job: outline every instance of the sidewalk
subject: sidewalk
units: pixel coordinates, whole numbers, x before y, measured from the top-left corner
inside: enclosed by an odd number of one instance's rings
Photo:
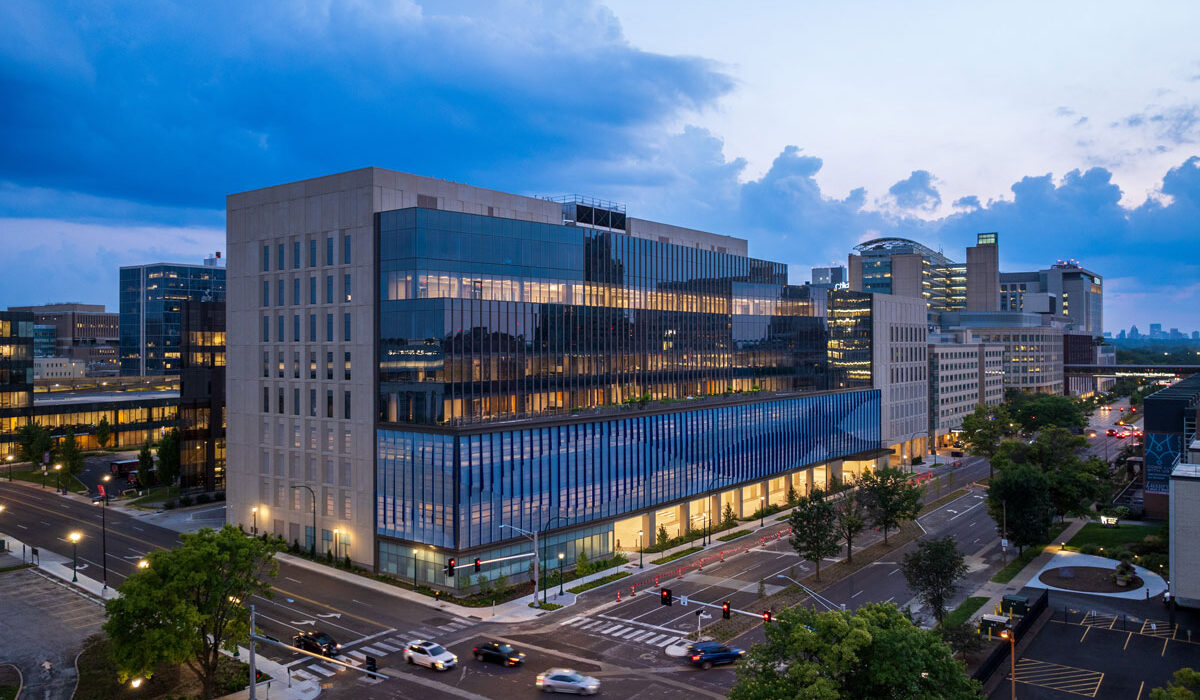
[[[72,557],[41,549],[38,558],[39,564],[34,568],[59,580],[64,584],[73,585],[89,595],[101,601],[116,597],[118,593],[114,587],[104,587],[102,581],[92,577],[91,574],[100,575],[99,571],[93,572],[90,566],[83,564],[83,568],[74,571],[78,580],[72,584]],[[9,560],[0,559],[0,566],[11,566],[21,563],[33,563],[32,547],[20,540],[5,533],[0,533],[0,538],[7,542]],[[89,576],[78,572],[87,569]]]
[[[1058,553],[1058,547],[1054,545],[1046,545],[1041,553],[1028,564],[1007,583],[997,583],[990,580],[971,595],[976,596],[988,596],[988,600],[967,622],[973,621],[983,614],[991,614],[1000,603],[1003,596],[1017,593],[1036,577]],[[1072,519],[1068,526],[1057,539],[1063,542],[1068,541],[1078,533],[1088,521],[1087,519]]]

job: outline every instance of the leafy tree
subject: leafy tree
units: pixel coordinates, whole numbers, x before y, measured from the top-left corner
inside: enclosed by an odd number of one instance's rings
[[[848,492],[835,506],[835,525],[838,536],[845,539],[847,556],[846,561],[852,563],[852,545],[854,540],[867,526],[865,510],[862,497],[856,492]]]
[[[157,469],[160,482],[168,486],[173,484],[179,475],[181,467],[181,442],[179,433],[177,429],[172,429],[158,442],[157,457],[158,465]]]
[[[139,469],[139,473],[145,482],[148,482],[148,475],[154,464],[154,459],[151,450],[151,444],[147,441],[141,448],[138,455]]]
[[[1047,477],[1050,498],[1056,513],[1062,516],[1084,514],[1090,511],[1092,504],[1108,495],[1109,478],[1108,470],[1103,461],[1096,458],[1082,460],[1077,453],[1087,446],[1086,440],[1060,427],[1050,427],[1039,432],[1031,445],[1017,440],[1003,442],[992,460],[993,467],[1004,470],[1024,463],[1040,468]]]
[[[727,503],[724,508],[722,515],[722,524],[726,526],[731,526],[735,524],[736,520],[735,514],[730,503]]]
[[[962,426],[964,440],[972,454],[990,459],[995,453],[1002,439],[1013,434],[1014,430],[1011,418],[1004,406],[988,406],[980,404],[973,413],[964,417]]]
[[[193,534],[180,534],[181,545],[174,549],[152,551],[148,556],[149,568],[135,570],[120,587],[121,596],[107,601],[104,629],[112,643],[113,654],[122,682],[134,676],[148,676],[158,664],[186,664],[199,678],[204,700],[214,697],[221,649],[232,651],[249,639],[249,614],[244,602],[254,595],[271,597],[270,581],[278,568],[272,557],[281,545],[274,541],[247,537],[235,527],[227,524],[220,532],[207,528]]]
[[[1026,464],[1001,470],[990,483],[987,505],[989,513],[995,522],[1001,524],[1007,521],[1007,533],[1001,532],[1002,537],[1007,536],[1022,552],[1024,547],[1043,543],[1048,536],[1048,529],[1053,517],[1053,507],[1049,492],[1049,481],[1044,473],[1037,467]]]
[[[1165,687],[1152,689],[1150,695],[1150,700],[1194,700],[1200,696],[1200,673],[1191,668],[1185,667],[1177,670],[1174,674],[1172,681]]]
[[[968,570],[962,553],[958,549],[953,538],[947,536],[942,538],[921,541],[915,550],[905,555],[900,567],[909,587],[931,610],[940,626],[945,615],[947,604],[957,591],[957,582],[966,575]]]
[[[792,531],[789,542],[800,556],[813,562],[816,567],[816,576],[819,581],[821,562],[823,558],[836,555],[840,549],[836,524],[836,514],[833,505],[826,501],[824,492],[818,488],[814,488],[810,495],[799,500],[798,504],[789,517],[789,524]]]
[[[657,545],[660,547],[666,547],[670,539],[664,524],[659,524],[656,535]]]
[[[59,459],[67,473],[74,475],[79,473],[82,469],[84,465],[84,458],[75,436],[73,428],[68,427],[63,440],[59,449]]]
[[[919,700],[979,698],[981,687],[967,676],[964,666],[953,658],[950,650],[934,631],[920,629],[891,604],[869,604],[856,611],[819,612],[801,607],[783,611],[774,623],[764,627],[766,642],[753,645],[737,670],[737,680],[729,695],[734,700],[774,700],[780,698],[802,698],[816,700],[839,700],[843,698],[905,698]]]
[[[939,626],[938,630],[943,640],[956,654],[967,655],[983,649],[985,645],[984,638],[980,636],[975,626],[967,620],[955,626],[948,627],[943,624]]]
[[[788,507],[794,507],[799,500],[799,495],[793,484],[789,483],[785,498]]]
[[[886,468],[873,472],[866,472],[859,478],[859,491],[873,524],[883,529],[886,545],[889,529],[898,529],[903,521],[915,519],[921,508],[920,499],[923,489],[909,481],[905,473],[896,468]]]
[[[1047,427],[1057,427],[1067,429],[1081,429],[1086,425],[1087,421],[1078,403],[1070,397],[1059,395],[1043,394],[1020,402],[1011,409],[1012,416],[1025,432],[1032,433]]]
[[[112,432],[111,427],[106,416],[102,416],[95,429],[95,435],[98,444],[101,449],[105,449],[112,438]]]
[[[18,459],[29,462],[31,465],[51,462],[43,462],[43,458],[46,453],[50,452],[50,461],[53,461],[55,449],[54,441],[48,429],[34,421],[21,425],[17,433]]]

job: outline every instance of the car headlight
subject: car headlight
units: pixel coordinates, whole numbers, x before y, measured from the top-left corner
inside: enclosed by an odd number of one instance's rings
[[[436,661],[434,665],[438,668],[442,668],[444,666],[443,662],[439,661]]]

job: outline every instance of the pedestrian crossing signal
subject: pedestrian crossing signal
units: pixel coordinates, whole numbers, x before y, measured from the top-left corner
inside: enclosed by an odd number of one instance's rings
[[[668,606],[673,606],[673,595],[671,589],[663,588],[660,592],[660,601],[661,605]]]

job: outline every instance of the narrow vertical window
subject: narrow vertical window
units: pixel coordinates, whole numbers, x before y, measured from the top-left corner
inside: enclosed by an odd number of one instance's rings
[[[333,275],[327,275],[325,281],[325,297],[326,295],[325,303],[332,304],[334,300],[334,296]]]
[[[317,278],[314,276],[310,276],[309,281],[309,305],[317,305]]]
[[[334,418],[334,407],[333,390],[329,389],[331,390],[327,390],[326,413],[327,418]]]
[[[309,324],[309,329],[308,338],[309,342],[316,342],[317,330],[316,314],[308,314]]]
[[[351,275],[347,273],[348,274],[344,274],[344,301],[349,303],[352,299],[351,288]]]
[[[300,317],[297,313],[297,315],[293,315],[293,342],[300,342],[301,338],[300,321]]]
[[[278,270],[284,269],[284,244],[280,242],[277,246],[277,259],[276,266]]]
[[[334,241],[333,237],[327,237],[326,246],[326,258],[325,265],[334,265]]]
[[[316,267],[317,251],[317,242],[315,238],[309,239],[308,263],[308,267]]]
[[[269,316],[263,316],[262,318],[263,322],[262,325],[261,342],[269,342],[270,318]]]
[[[333,342],[334,328],[334,315],[331,313],[326,313],[326,342]]]
[[[292,301],[293,305],[301,305],[301,286],[299,278],[293,278],[293,292]]]
[[[262,260],[262,271],[269,271],[270,257],[270,245],[263,245]]]
[[[343,238],[343,264],[351,264],[351,238],[350,234],[345,234]]]
[[[351,380],[351,352],[344,352],[344,380],[348,381]]]
[[[263,392],[262,411],[265,413],[269,413],[270,409],[270,392],[269,387],[263,387]]]
[[[279,314],[277,324],[277,342],[284,342],[286,335],[286,325],[285,316]]]
[[[266,307],[270,305],[269,301],[270,295],[270,284],[268,280],[264,280],[262,286],[262,291],[261,306]]]
[[[277,283],[276,305],[281,306],[285,304],[285,284],[284,280],[280,279]]]
[[[351,419],[351,392],[347,390],[343,392],[344,396],[344,414],[343,418],[347,420]]]
[[[343,314],[344,336],[344,342],[351,342],[351,315],[352,314],[348,313]]]
[[[317,417],[317,394],[316,389],[310,389],[310,409],[309,413],[310,417]],[[315,448],[315,444],[313,447]]]
[[[293,242],[293,266],[292,264],[293,269],[297,269],[300,267],[301,259],[301,245],[298,240]]]
[[[300,415],[300,389],[297,387],[293,389],[293,415],[298,416]]]

